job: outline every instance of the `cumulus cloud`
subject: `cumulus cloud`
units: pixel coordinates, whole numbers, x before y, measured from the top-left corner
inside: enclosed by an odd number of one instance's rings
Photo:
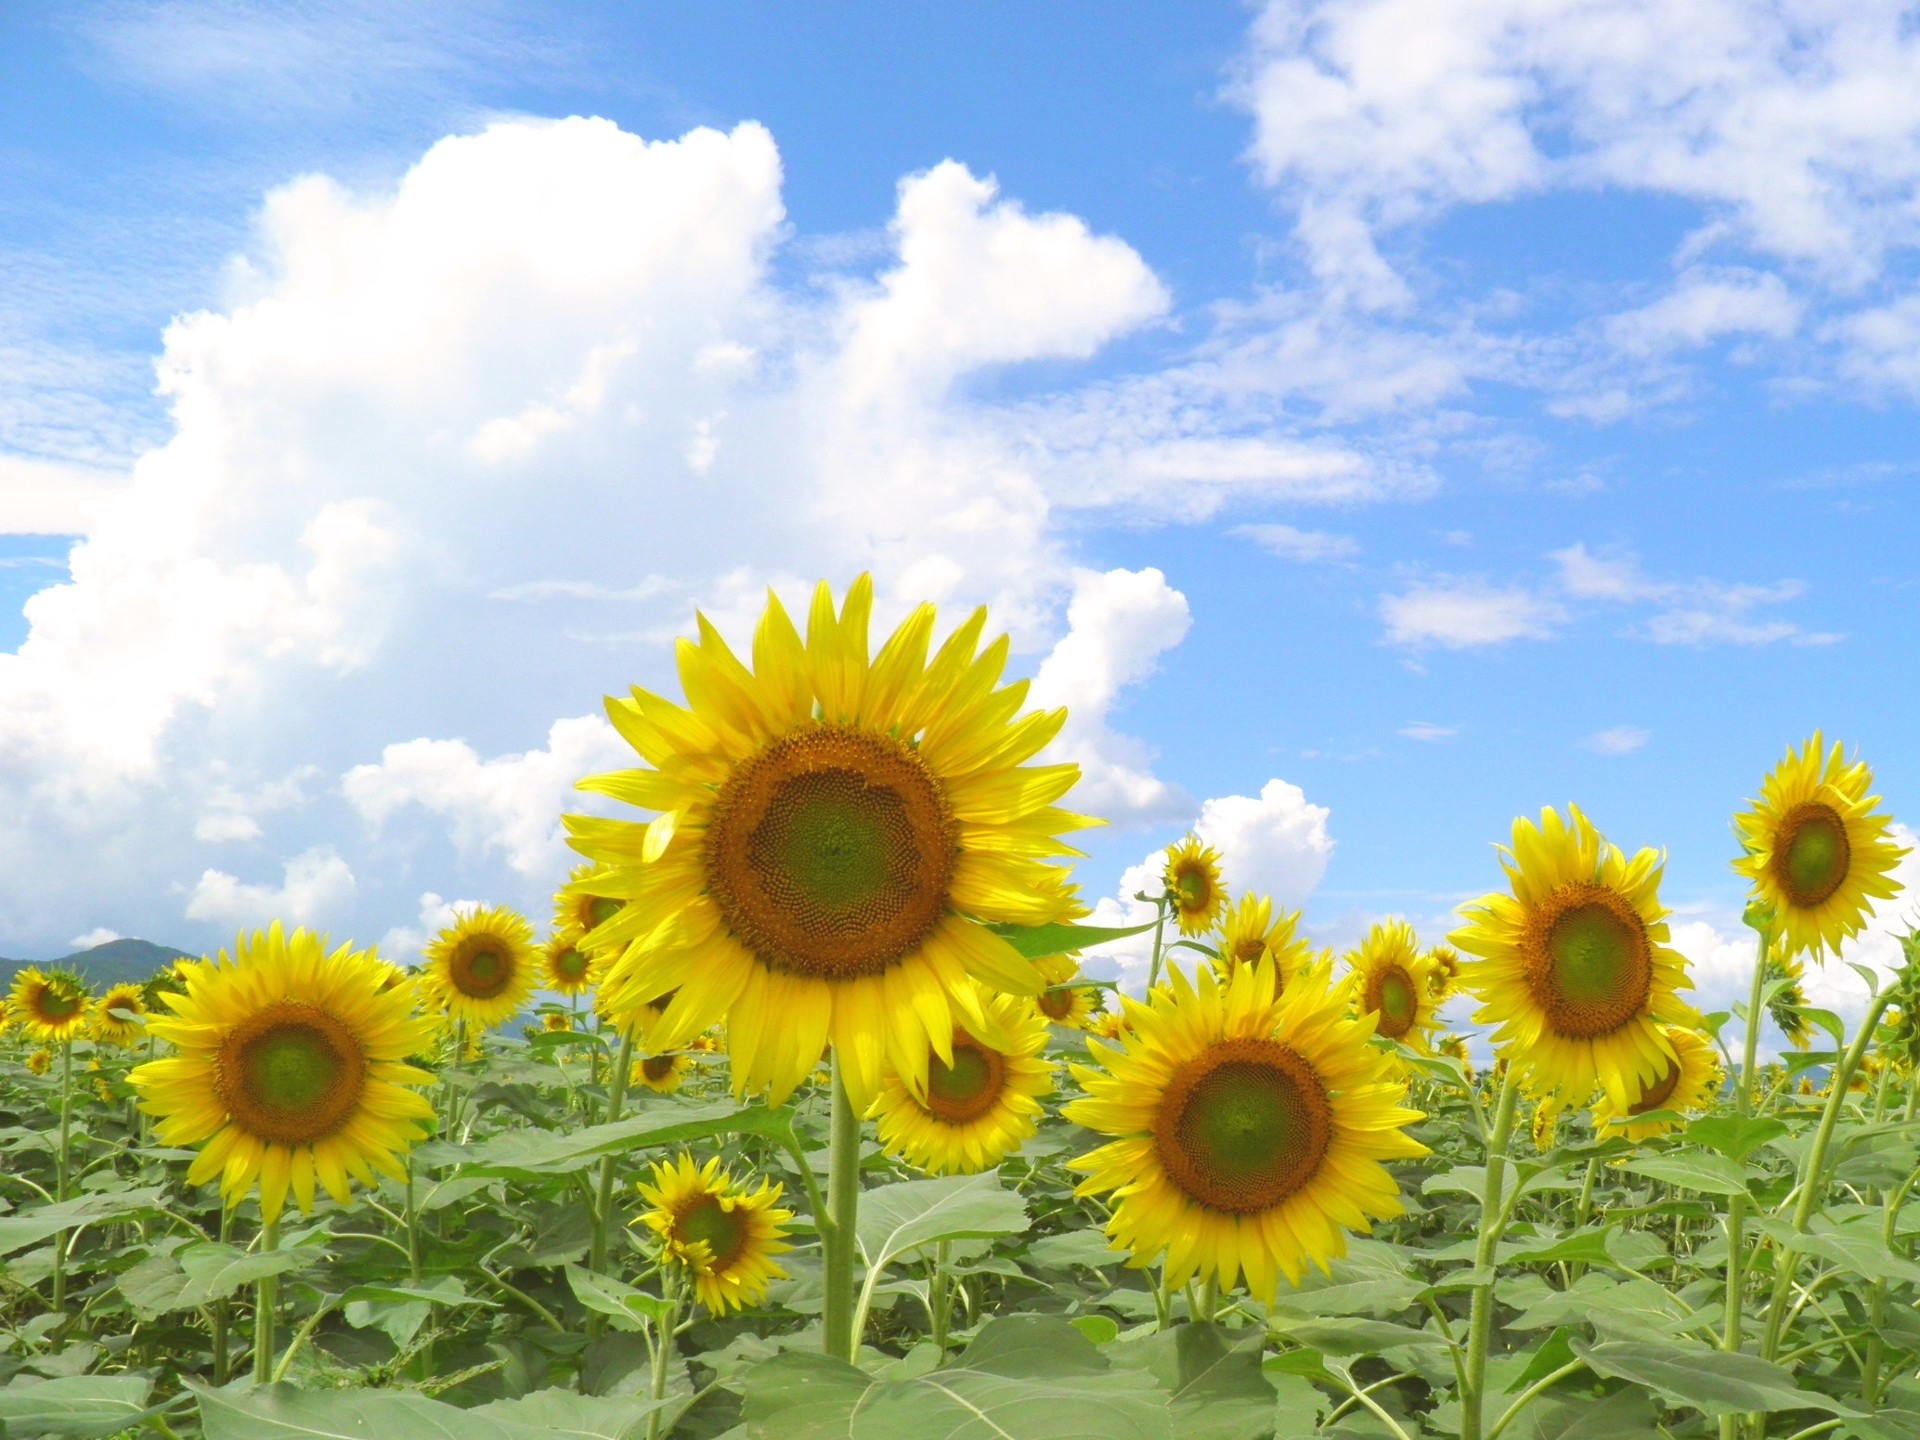
[[[331,845],[310,848],[283,864],[283,879],[279,885],[243,882],[233,875],[211,867],[203,872],[189,895],[183,912],[188,919],[242,926],[258,926],[279,919],[294,925],[328,925],[344,917],[345,910],[356,894],[357,885],[351,868]]]
[[[1612,317],[1605,326],[1612,344],[1630,355],[1649,356],[1675,348],[1703,346],[1723,336],[1744,334],[1783,339],[1795,333],[1805,307],[1775,274],[1734,269],[1722,272],[1696,271],[1684,275],[1672,290],[1647,306]]]
[[[72,950],[76,952],[87,950],[122,938],[119,932],[106,927],[95,927],[80,935],[73,937],[68,943]]]
[[[1559,604],[1522,587],[1499,587],[1480,580],[1439,577],[1380,598],[1380,610],[1389,643],[1417,648],[1435,644],[1453,650],[1502,644],[1517,639],[1546,639],[1566,616]]]

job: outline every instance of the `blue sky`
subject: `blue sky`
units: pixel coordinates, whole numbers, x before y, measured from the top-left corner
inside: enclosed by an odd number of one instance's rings
[[[551,829],[571,777],[614,760],[596,698],[630,683],[671,687],[668,645],[698,603],[740,630],[761,588],[874,568],[884,602],[994,603],[1042,695],[1076,708],[1066,744],[1113,821],[1081,871],[1089,899],[1125,892],[1124,871],[1196,821],[1228,852],[1230,880],[1275,890],[1332,944],[1395,912],[1437,937],[1453,904],[1497,879],[1489,849],[1517,813],[1575,800],[1621,845],[1669,849],[1667,893],[1706,990],[1724,990],[1740,949],[1728,816],[1785,746],[1820,726],[1866,754],[1896,815],[1920,803],[1920,754],[1912,740],[1920,327],[1920,47],[1910,6],[1623,0],[915,7],[467,5],[279,7],[175,2],[8,7],[0,21],[0,789],[21,824],[0,848],[0,953],[46,955],[105,930],[207,946],[271,911],[407,951],[455,899],[498,898],[535,908],[566,862]],[[1885,960],[1889,914],[1859,956]]]

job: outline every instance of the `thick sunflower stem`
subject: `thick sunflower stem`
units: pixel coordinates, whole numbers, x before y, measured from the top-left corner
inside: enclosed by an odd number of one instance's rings
[[[1489,1139],[1480,1231],[1476,1246],[1474,1266],[1476,1281],[1471,1293],[1467,1363],[1461,1399],[1461,1440],[1481,1440],[1484,1433],[1484,1389],[1493,1314],[1496,1246],[1500,1236],[1499,1219],[1503,1206],[1507,1152],[1514,1121],[1519,1090],[1516,1067],[1510,1065],[1503,1082]]]
[[[854,1277],[857,1240],[861,1132],[859,1119],[846,1088],[842,1062],[836,1051],[832,1064],[827,1221],[823,1229],[825,1302],[823,1346],[825,1353],[851,1362],[856,1358],[859,1337],[852,1332],[856,1300]]]
[[[60,1125],[56,1162],[56,1203],[64,1203],[69,1197],[70,1171],[70,1139],[72,1096],[72,1044],[70,1040],[62,1044]],[[56,1315],[64,1314],[66,1295],[66,1278],[65,1255],[68,1238],[67,1231],[61,1231],[54,1236],[52,1288],[52,1308]],[[56,1352],[64,1345],[60,1330],[56,1330],[53,1340],[53,1347]]]
[[[650,1369],[650,1395],[656,1406],[648,1416],[647,1440],[659,1440],[664,1428],[664,1411],[662,1407],[667,1395],[672,1356],[675,1352],[675,1337],[682,1305],[682,1293],[677,1284],[669,1282],[666,1288],[667,1310],[657,1320]]]
[[[588,1268],[595,1273],[605,1273],[607,1268],[615,1175],[615,1155],[610,1153],[601,1160],[594,1211],[594,1229]],[[621,1041],[610,1082],[606,1124],[615,1123],[622,1117],[626,1090],[634,1047],[634,1031],[632,1027],[622,1027]],[[604,1317],[593,1315],[588,1320],[588,1333],[598,1335],[604,1327]]]
[[[275,1348],[275,1314],[278,1298],[278,1275],[268,1274],[257,1281],[254,1354],[254,1377],[257,1384],[271,1383]],[[279,1239],[278,1215],[264,1221],[260,1235],[259,1250],[263,1255],[277,1251]]]
[[[210,1325],[210,1340],[214,1383],[217,1387],[226,1385],[231,1377],[229,1334],[230,1309],[227,1300],[215,1301],[211,1308]],[[231,1239],[232,1210],[223,1205],[220,1216],[219,1239],[223,1246]]]
[[[1219,1289],[1217,1276],[1210,1276],[1202,1283],[1199,1293],[1198,1311],[1192,1318],[1197,1322],[1210,1324],[1215,1322],[1218,1310]]]
[[[1748,1196],[1739,1193],[1731,1198],[1725,1223],[1728,1247],[1721,1350],[1732,1353],[1741,1349],[1744,1290],[1743,1262],[1744,1234]],[[1735,1096],[1739,1115],[1751,1115],[1755,1102],[1758,1041],[1771,939],[1769,929],[1760,928],[1745,1024],[1742,1064]],[[1741,1422],[1740,1417],[1730,1414],[1720,1417],[1719,1428],[1721,1440],[1735,1440]]]
[[[1156,901],[1156,913],[1147,990],[1149,996],[1158,981],[1163,961],[1163,948],[1164,928],[1168,910],[1169,897],[1164,894]]]
[[[943,1362],[946,1352],[950,1313],[950,1301],[952,1277],[950,1267],[950,1241],[941,1241],[936,1246],[933,1270],[929,1286],[929,1309],[930,1339]]]

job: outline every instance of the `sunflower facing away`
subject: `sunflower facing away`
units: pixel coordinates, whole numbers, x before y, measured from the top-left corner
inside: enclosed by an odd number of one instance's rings
[[[1223,978],[1236,966],[1259,963],[1273,963],[1278,969],[1278,989],[1283,990],[1287,979],[1312,964],[1312,948],[1306,937],[1296,934],[1300,915],[1298,911],[1282,911],[1276,919],[1271,898],[1247,892],[1226,909],[1218,923],[1213,937],[1218,953],[1216,968]]]
[[[1677,1121],[1637,1121],[1633,1118],[1657,1112],[1691,1113],[1710,1109],[1723,1081],[1723,1070],[1711,1040],[1696,1030],[1678,1026],[1664,1028],[1675,1057],[1654,1081],[1642,1085],[1633,1103],[1621,1109],[1604,1095],[1594,1104],[1592,1116],[1595,1135],[1601,1138],[1621,1134],[1634,1141],[1656,1137],[1677,1128]]]
[[[536,963],[531,926],[522,916],[503,906],[480,906],[459,913],[454,924],[440,931],[424,951],[427,981],[436,1002],[454,1021],[465,1021],[470,1029],[488,1029],[511,1020],[529,1000],[536,978]]]
[[[231,1209],[259,1182],[262,1213],[268,1221],[278,1216],[290,1191],[303,1212],[310,1210],[317,1183],[343,1205],[349,1200],[349,1176],[375,1185],[374,1170],[404,1180],[398,1158],[432,1126],[433,1107],[414,1087],[432,1084],[433,1076],[404,1062],[428,1044],[432,1021],[415,1014],[406,987],[381,991],[382,969],[371,953],[342,945],[329,956],[322,937],[302,929],[286,935],[277,921],[268,930],[239,935],[233,952],[190,967],[183,992],[165,997],[172,1014],[151,1019],[150,1032],[175,1046],[178,1054],[139,1065],[128,1077],[164,1146],[204,1145],[186,1175],[191,1186],[219,1177],[224,1203]]]
[[[769,1282],[787,1274],[771,1257],[793,1248],[784,1242],[784,1222],[792,1218],[791,1211],[775,1207],[783,1188],[763,1180],[757,1192],[736,1185],[715,1156],[699,1169],[685,1152],[672,1162],[653,1164],[653,1184],[639,1183],[639,1192],[653,1208],[639,1220],[659,1236],[664,1258],[683,1267],[690,1277],[699,1303],[715,1316],[764,1302]]]
[[[1770,946],[1765,961],[1764,982],[1770,986],[1777,985],[1767,1000],[1766,1008],[1769,1017],[1794,1049],[1808,1050],[1813,1036],[1812,1023],[1807,1013],[1808,1005],[1805,993],[1803,965],[1799,955],[1786,955]]]
[[[1047,1022],[1076,1030],[1086,1029],[1101,1008],[1101,997],[1097,986],[1070,984],[1079,974],[1080,968],[1077,960],[1071,955],[1057,955],[1035,960],[1034,965],[1048,986],[1035,997],[1035,1005]]]
[[[1450,946],[1440,945],[1427,952],[1434,965],[1431,973],[1432,993],[1436,1004],[1442,1004],[1456,993],[1460,961],[1458,953]]]
[[[837,615],[825,582],[815,590],[804,641],[772,595],[756,632],[750,671],[701,615],[698,641],[681,639],[677,653],[688,709],[641,690],[607,703],[614,726],[651,767],[588,778],[580,786],[660,813],[650,824],[566,816],[574,847],[608,868],[594,883],[629,903],[596,934],[623,948],[605,979],[616,1011],[673,995],[652,1038],[653,1049],[672,1049],[720,1020],[726,1022],[736,1094],[766,1090],[776,1104],[809,1074],[829,1040],[856,1109],[869,1105],[888,1063],[916,1093],[924,1089],[929,1055],[946,1058],[955,1022],[982,1022],[969,976],[996,990],[1031,996],[1044,987],[1040,973],[989,924],[1040,925],[1084,914],[1054,858],[1077,853],[1055,837],[1093,822],[1054,806],[1079,776],[1075,765],[1025,765],[1061,728],[1064,710],[1020,715],[1028,683],[998,684],[1009,650],[1005,636],[980,649],[985,611],[976,611],[928,658],[935,611],[921,605],[869,660],[870,579],[858,578]]]
[[[996,1165],[1034,1134],[1043,1109],[1038,1098],[1051,1090],[1051,1073],[1042,1055],[1048,1039],[1047,1019],[1031,1002],[983,991],[979,998],[986,1023],[975,1030],[956,1026],[951,1037],[950,1062],[930,1054],[925,1092],[917,1096],[890,1072],[871,1111],[882,1149],[935,1174],[976,1173]]]
[[[1227,904],[1218,851],[1190,833],[1176,844],[1167,847],[1162,878],[1165,890],[1172,904],[1180,933],[1188,938],[1204,935]]]
[[[555,933],[541,949],[539,966],[541,987],[559,994],[571,996],[583,993],[592,982],[592,966],[589,954],[582,946],[582,937],[579,931],[563,930]]]
[[[1376,1033],[1424,1054],[1431,1054],[1432,1031],[1437,1027],[1439,1006],[1434,979],[1435,963],[1430,954],[1421,954],[1416,933],[1407,922],[1395,919],[1376,922],[1367,932],[1358,948],[1347,956],[1355,982],[1353,999],[1360,1012],[1376,1017]]]
[[[126,1048],[134,1047],[145,1037],[148,1012],[144,999],[144,987],[128,981],[112,985],[99,1000],[91,1034],[96,1041]]]
[[[1630,860],[1602,838],[1578,808],[1569,805],[1566,823],[1551,807],[1543,810],[1539,827],[1524,817],[1514,820],[1511,850],[1502,850],[1511,894],[1492,893],[1460,909],[1468,923],[1448,936],[1450,943],[1477,959],[1461,966],[1461,984],[1483,1003],[1473,1019],[1496,1026],[1492,1044],[1518,1067],[1533,1090],[1554,1090],[1578,1104],[1600,1086],[1622,1110],[1675,1058],[1660,1023],[1690,1028],[1700,1019],[1676,992],[1689,984],[1685,959],[1672,949],[1657,892],[1663,857],[1645,848]]]
[[[1345,1254],[1345,1229],[1367,1231],[1372,1220],[1402,1213],[1396,1184],[1381,1161],[1427,1153],[1404,1129],[1423,1116],[1401,1104],[1407,1087],[1392,1057],[1369,1044],[1372,1020],[1352,1018],[1324,963],[1302,973],[1277,997],[1271,967],[1241,966],[1223,983],[1204,967],[1192,981],[1178,967],[1145,1004],[1122,1000],[1132,1027],[1113,1045],[1092,1048],[1102,1068],[1073,1066],[1088,1095],[1063,1107],[1066,1118],[1117,1139],[1069,1163],[1088,1174],[1077,1194],[1118,1193],[1106,1233],[1143,1268],[1164,1251],[1167,1283],[1177,1289],[1198,1275],[1228,1289],[1243,1272],[1251,1294],[1268,1300],[1281,1272],[1296,1285],[1309,1262],[1319,1267]]]
[[[1817,731],[1801,750],[1791,749],[1763,781],[1760,798],[1734,819],[1746,854],[1733,867],[1751,880],[1754,898],[1774,912],[1774,942],[1789,955],[1810,951],[1818,960],[1864,928],[1872,900],[1892,897],[1899,890],[1889,875],[1906,851],[1889,839],[1891,817],[1877,811],[1878,797],[1869,794],[1873,774],[1862,760],[1846,764],[1838,741],[1824,755],[1822,735]]]
[[[59,970],[48,973],[29,965],[16,974],[7,1002],[8,1010],[29,1040],[44,1044],[61,1044],[80,1038],[85,1034],[92,1018],[92,1001],[84,982],[70,972]]]

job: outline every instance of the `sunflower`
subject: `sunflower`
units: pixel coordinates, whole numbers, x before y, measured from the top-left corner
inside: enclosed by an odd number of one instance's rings
[[[987,1023],[975,1029],[956,1026],[952,1034],[949,1062],[930,1054],[925,1092],[917,1096],[890,1072],[870,1112],[883,1150],[935,1174],[974,1173],[993,1167],[1033,1135],[1043,1109],[1038,1098],[1052,1090],[1050,1068],[1042,1057],[1048,1038],[1047,1015],[1020,999],[983,992],[978,999]]]
[[[1437,1043],[1434,1053],[1451,1058],[1459,1064],[1465,1077],[1469,1084],[1473,1083],[1475,1072],[1471,1060],[1467,1039],[1459,1034],[1450,1032]]]
[[[96,1041],[128,1048],[133,1047],[145,1036],[148,1011],[144,998],[144,986],[123,981],[110,987],[99,1001],[91,1034]],[[139,1019],[126,1019],[114,1012],[124,1012]]]
[[[1652,1083],[1643,1084],[1635,1101],[1625,1108],[1615,1106],[1604,1094],[1593,1105],[1592,1118],[1595,1135],[1603,1138],[1620,1134],[1634,1141],[1660,1136],[1676,1128],[1676,1121],[1637,1121],[1633,1118],[1657,1112],[1691,1113],[1710,1109],[1724,1079],[1720,1062],[1710,1039],[1689,1027],[1665,1027],[1665,1035],[1675,1057]]]
[[[1456,991],[1460,962],[1459,953],[1449,946],[1434,946],[1427,954],[1433,965],[1431,973],[1431,992],[1436,1005],[1442,1004],[1453,996]]]
[[[1812,1024],[1807,1014],[1808,1004],[1805,996],[1803,966],[1799,956],[1782,954],[1770,946],[1765,961],[1765,983],[1778,985],[1766,1002],[1768,1016],[1794,1049],[1805,1051],[1813,1039]]]
[[[1774,914],[1774,937],[1787,955],[1808,951],[1818,959],[1864,928],[1872,900],[1892,897],[1899,890],[1889,875],[1906,851],[1889,840],[1891,817],[1875,811],[1879,798],[1868,794],[1872,773],[1862,760],[1846,765],[1839,742],[1823,756],[1823,737],[1817,731],[1801,750],[1792,750],[1764,779],[1760,798],[1734,819],[1746,854],[1733,867],[1752,881],[1754,898]]]
[[[990,925],[1054,923],[1084,914],[1055,858],[1076,853],[1056,836],[1093,822],[1054,806],[1078,778],[1077,765],[1024,765],[1060,731],[1064,710],[1018,715],[1028,684],[998,684],[1009,650],[1005,637],[980,650],[985,611],[977,611],[928,659],[934,608],[918,607],[870,660],[866,635],[873,587],[859,577],[837,615],[826,583],[815,589],[805,642],[771,594],[755,636],[750,672],[701,615],[698,641],[681,640],[677,654],[689,709],[640,690],[607,703],[612,723],[651,767],[588,778],[580,786],[660,813],[648,824],[568,815],[573,846],[608,869],[592,883],[629,903],[594,934],[621,950],[606,979],[616,1012],[673,994],[652,1043],[665,1050],[723,1020],[728,1030],[735,1094],[764,1091],[778,1104],[806,1077],[829,1041],[855,1108],[869,1105],[888,1062],[917,1093],[925,1088],[928,1055],[945,1055],[955,1022],[981,1023],[970,976],[1000,991],[1032,996],[1045,987],[1039,972]]]
[[[1297,911],[1284,911],[1275,917],[1271,897],[1246,893],[1225,910],[1217,925],[1214,938],[1218,956],[1215,969],[1224,977],[1236,964],[1273,963],[1278,969],[1277,986],[1282,991],[1288,978],[1313,964],[1313,951],[1307,939],[1296,932],[1301,914]]]
[[[1122,1009],[1115,1009],[1102,1012],[1094,1017],[1088,1028],[1089,1034],[1098,1039],[1111,1042],[1118,1043],[1122,1034],[1131,1028]]]
[[[1552,1149],[1557,1135],[1561,1106],[1553,1095],[1542,1096],[1535,1104],[1530,1127],[1530,1137],[1535,1151],[1543,1155]]]
[[[53,1059],[51,1051],[45,1048],[40,1048],[29,1054],[24,1062],[25,1068],[36,1076],[46,1076],[52,1067]]]
[[[1430,954],[1421,954],[1415,932],[1404,920],[1377,921],[1367,932],[1358,948],[1347,956],[1355,980],[1354,999],[1361,1013],[1376,1016],[1376,1033],[1424,1054],[1431,1053],[1431,1032],[1437,1027],[1439,1006],[1435,994],[1435,964]]]
[[[491,1028],[513,1019],[531,995],[536,977],[531,927],[519,914],[503,906],[479,906],[465,910],[426,947],[427,982],[434,992],[437,1005],[456,1021],[464,1021],[470,1030]]]
[[[70,971],[58,970],[48,973],[29,965],[16,974],[8,1000],[9,1011],[30,1040],[50,1045],[66,1043],[81,1037],[88,1029],[93,1013],[92,1001],[84,982]]]
[[[1102,1068],[1072,1067],[1088,1095],[1063,1107],[1065,1118],[1118,1139],[1069,1163],[1088,1174],[1076,1194],[1118,1193],[1106,1233],[1141,1268],[1165,1251],[1166,1282],[1177,1289],[1198,1275],[1228,1289],[1243,1272],[1251,1294],[1270,1299],[1279,1271],[1296,1285],[1309,1261],[1320,1268],[1345,1253],[1344,1227],[1367,1231],[1372,1220],[1402,1213],[1396,1185],[1381,1161],[1428,1153],[1405,1129],[1422,1115],[1401,1105],[1407,1085],[1392,1057],[1368,1043],[1372,1018],[1353,1019],[1327,965],[1303,972],[1277,997],[1273,967],[1241,966],[1224,983],[1203,967],[1192,982],[1178,968],[1146,1004],[1123,1000],[1132,1028],[1119,1045],[1092,1048]]]
[[[1080,973],[1078,961],[1070,955],[1057,955],[1035,960],[1034,965],[1048,986],[1035,997],[1034,1004],[1048,1022],[1077,1030],[1087,1029],[1092,1017],[1101,1009],[1099,988],[1094,986],[1070,984]]]
[[[1617,1109],[1626,1109],[1643,1086],[1655,1082],[1675,1056],[1659,1025],[1693,1026],[1700,1018],[1675,992],[1688,985],[1685,959],[1672,949],[1657,892],[1663,857],[1645,848],[1630,860],[1601,837],[1579,809],[1569,806],[1569,823],[1548,807],[1538,827],[1524,817],[1514,820],[1511,850],[1502,852],[1512,894],[1492,893],[1460,909],[1468,923],[1448,936],[1451,944],[1479,959],[1461,966],[1461,983],[1483,1003],[1473,1019],[1496,1026],[1492,1043],[1511,1057],[1533,1090],[1554,1090],[1577,1103],[1602,1086]]]
[[[608,873],[601,867],[590,863],[573,867],[567,881],[555,895],[553,929],[557,933],[572,932],[585,942],[596,928],[612,918],[624,907],[625,900],[599,892],[595,885]],[[596,939],[583,945],[582,949],[595,950],[602,948]]]
[[[166,997],[172,1015],[153,1017],[148,1029],[179,1053],[137,1066],[128,1077],[145,1112],[158,1118],[157,1139],[166,1146],[204,1145],[187,1172],[190,1186],[219,1176],[224,1203],[231,1209],[259,1182],[262,1215],[276,1220],[290,1191],[303,1212],[310,1211],[317,1183],[343,1205],[349,1201],[349,1176],[375,1185],[374,1170],[404,1180],[397,1157],[426,1134],[433,1120],[432,1106],[413,1087],[430,1085],[434,1077],[403,1062],[427,1044],[431,1022],[415,1014],[406,987],[381,991],[382,971],[371,953],[342,945],[329,956],[323,938],[301,928],[287,936],[277,921],[268,930],[239,935],[233,953],[191,967],[182,993]]]
[[[630,1064],[629,1086],[642,1088],[658,1094],[671,1094],[679,1090],[692,1070],[694,1062],[686,1052],[676,1051],[636,1059]]]
[[[1190,834],[1167,848],[1162,878],[1166,894],[1172,902],[1180,933],[1191,938],[1206,933],[1225,906],[1226,896],[1217,849],[1201,843],[1197,836]]]
[[[583,993],[591,984],[592,968],[589,952],[582,947],[583,936],[578,930],[563,930],[555,933],[540,951],[540,985],[549,991],[568,996]]]
[[[560,1012],[548,1011],[541,1015],[542,1031],[546,1033],[570,1033],[572,1029],[572,1020],[570,1016]]]
[[[685,1152],[672,1162],[653,1164],[653,1184],[639,1183],[639,1192],[653,1208],[638,1220],[659,1235],[664,1258],[683,1267],[692,1279],[698,1301],[714,1315],[764,1302],[769,1283],[787,1273],[770,1258],[793,1248],[784,1242],[784,1224],[793,1214],[775,1206],[783,1188],[763,1180],[758,1190],[750,1193],[721,1168],[717,1155],[699,1169]]]

